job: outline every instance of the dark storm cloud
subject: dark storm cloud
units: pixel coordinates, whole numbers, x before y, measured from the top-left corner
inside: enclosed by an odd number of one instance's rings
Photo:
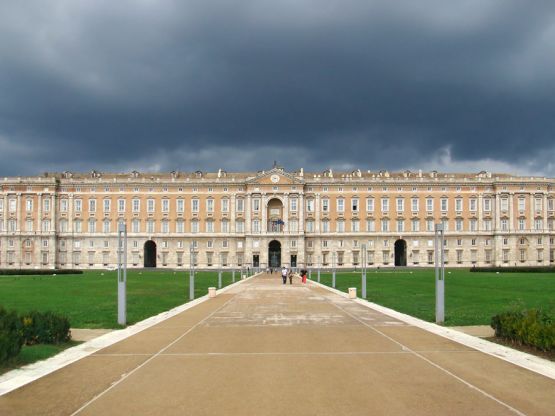
[[[0,158],[3,174],[37,173],[41,170],[137,169],[217,169],[240,170],[266,168],[275,158],[291,169],[301,166],[318,169],[330,166],[347,168],[504,169],[555,175],[553,133],[555,125],[555,6],[550,2],[498,1],[353,1],[330,0],[283,2],[245,1],[165,1],[75,2],[58,0],[50,2],[20,2],[0,7]]]

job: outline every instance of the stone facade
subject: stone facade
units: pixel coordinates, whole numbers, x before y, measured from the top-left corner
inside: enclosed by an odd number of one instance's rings
[[[188,269],[192,256],[198,267],[266,267],[270,265],[360,267],[365,246],[368,266],[430,266],[434,258],[434,224],[443,223],[446,230],[445,257],[448,266],[481,266],[548,265],[554,262],[554,179],[515,176],[482,172],[475,174],[369,171],[307,173],[302,170],[290,173],[276,166],[270,170],[256,173],[194,172],[108,174],[94,171],[88,174],[50,173],[35,177],[0,179],[0,268],[97,268],[116,267],[117,261],[118,222],[125,222],[128,228],[128,267],[151,266]]]

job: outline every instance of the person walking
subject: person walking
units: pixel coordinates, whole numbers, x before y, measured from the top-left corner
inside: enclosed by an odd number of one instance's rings
[[[286,266],[283,266],[282,271],[281,269],[281,274],[283,282],[283,284],[286,284],[287,280],[287,277],[288,271]]]
[[[306,284],[307,276],[307,271],[304,269],[301,270],[301,275],[302,283],[305,284]]]
[[[293,274],[293,270],[289,270],[288,275],[290,284],[292,284]]]

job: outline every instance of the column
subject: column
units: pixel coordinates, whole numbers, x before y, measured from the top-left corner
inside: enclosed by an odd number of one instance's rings
[[[21,223],[20,225],[21,219],[21,211],[23,207],[22,208],[21,201],[21,193],[17,193],[17,200],[16,219],[16,231],[19,232],[21,231]]]
[[[267,198],[266,193],[262,193],[261,196],[261,203],[262,217],[261,232],[264,236],[267,232],[267,218],[268,220],[267,211]]]
[[[290,205],[289,198],[289,194],[285,192],[284,197],[283,220],[285,223],[283,230],[284,232],[288,232],[290,231],[289,224],[289,203]]]
[[[245,233],[250,235],[251,231],[251,223],[252,221],[251,214],[252,198],[250,194],[248,194],[246,199],[245,210],[245,216],[246,218],[245,223],[246,221],[245,228]]]
[[[321,204],[320,197],[320,193],[317,193],[315,197],[315,220],[316,224],[315,225],[315,231],[316,233],[320,233],[320,202]]]

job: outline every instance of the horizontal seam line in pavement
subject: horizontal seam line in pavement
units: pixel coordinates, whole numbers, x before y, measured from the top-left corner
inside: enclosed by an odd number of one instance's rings
[[[233,296],[211,313],[181,335],[173,341],[139,365],[129,372],[125,374],[118,380],[112,384],[107,388],[103,391],[84,404],[78,409],[71,414],[71,416],[77,415],[79,413],[91,404],[100,398],[109,391],[120,384],[146,365],[162,353],[184,337],[195,329],[199,325],[206,320],[223,308],[230,302],[234,299],[235,296]]]
[[[501,405],[520,416],[526,416],[526,414],[508,404],[482,389],[476,386],[438,364],[423,356],[416,351],[410,348],[379,330],[368,324],[327,298],[326,301],[330,303],[337,308],[361,323],[364,326],[388,339],[419,358],[448,375],[454,378],[468,387],[480,393],[486,397]]]
[[[382,355],[407,354],[412,354],[412,351],[347,351],[343,352],[204,352],[182,353],[161,353],[156,356],[189,356],[193,357],[200,356],[284,356],[308,356],[313,355],[317,356],[328,355]],[[465,350],[423,350],[417,352],[422,353],[470,353],[477,354],[479,351]],[[107,356],[151,356],[155,354],[139,353],[108,353],[106,354],[95,354],[94,357]]]

